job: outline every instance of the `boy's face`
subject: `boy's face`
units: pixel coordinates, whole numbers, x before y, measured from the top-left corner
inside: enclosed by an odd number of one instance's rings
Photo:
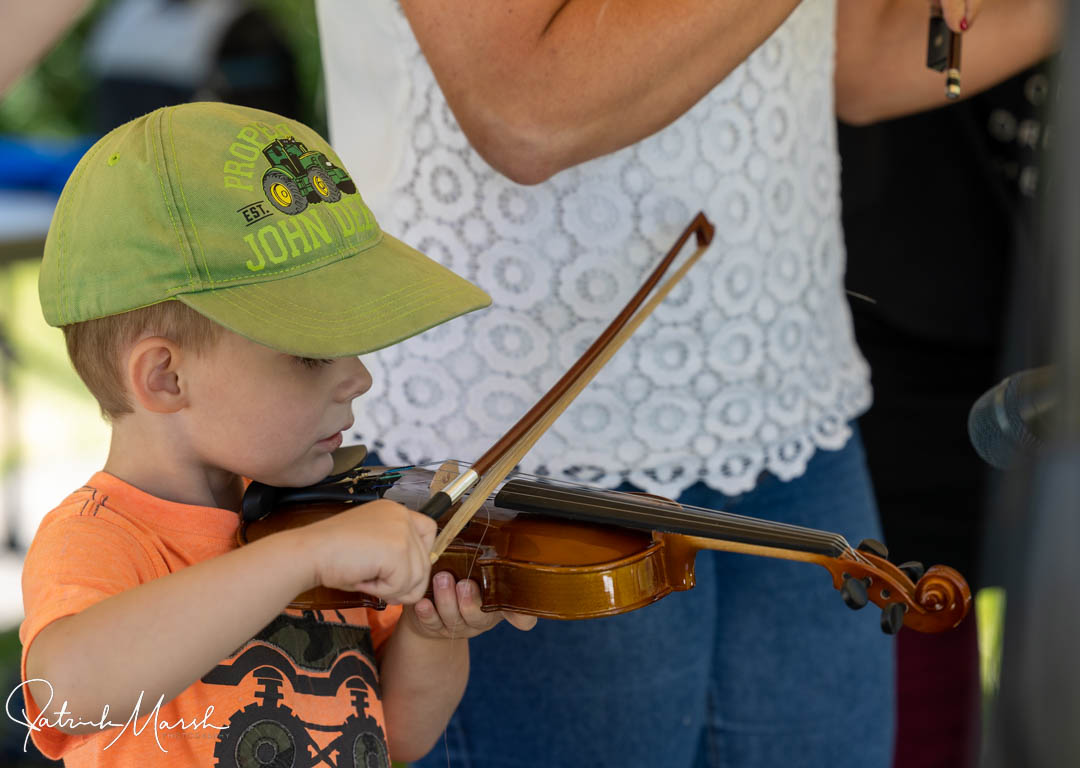
[[[272,485],[301,486],[315,483],[330,473],[332,466],[331,452],[341,445],[343,434],[353,424],[352,401],[371,387],[371,375],[358,358],[340,358],[330,361],[311,360],[281,353],[224,329],[220,340],[211,349],[192,361],[186,378],[190,397],[187,412],[189,439],[197,461]]]

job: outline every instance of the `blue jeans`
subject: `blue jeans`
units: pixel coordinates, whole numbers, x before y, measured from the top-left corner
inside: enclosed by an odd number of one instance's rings
[[[872,604],[856,614],[845,606],[824,568],[804,563],[702,551],[696,559],[697,586],[625,615],[581,621],[541,620],[532,632],[521,633],[504,623],[471,641],[471,672],[468,689],[443,738],[418,765],[424,768],[627,767],[641,766],[735,768],[889,768],[893,744],[894,639],[880,632],[878,611]],[[680,496],[680,502],[841,533],[852,544],[881,535],[858,432],[841,451],[818,451],[804,476],[786,483],[766,474],[753,492],[730,498],[699,483]]]

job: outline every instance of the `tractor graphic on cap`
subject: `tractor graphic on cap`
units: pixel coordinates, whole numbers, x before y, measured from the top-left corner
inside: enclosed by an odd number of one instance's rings
[[[356,193],[356,186],[344,169],[332,164],[324,153],[308,149],[303,143],[292,138],[279,138],[271,142],[263,149],[263,153],[272,166],[263,175],[263,190],[270,203],[285,214],[293,215],[301,213],[309,203],[334,202],[340,200],[342,193],[351,194]]]

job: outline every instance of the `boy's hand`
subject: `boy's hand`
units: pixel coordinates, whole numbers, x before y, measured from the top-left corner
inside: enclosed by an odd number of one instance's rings
[[[535,626],[537,617],[508,611],[484,612],[481,608],[479,589],[474,581],[464,580],[454,583],[453,575],[446,571],[436,574],[432,586],[434,600],[422,598],[410,609],[406,609],[403,618],[418,635],[435,639],[465,639],[474,637],[492,628],[504,619],[517,629],[527,631]]]
[[[388,499],[363,504],[297,530],[303,532],[305,549],[313,559],[315,584],[333,588],[363,592],[391,603],[416,603],[425,594],[430,574],[430,554],[437,529],[435,521]]]

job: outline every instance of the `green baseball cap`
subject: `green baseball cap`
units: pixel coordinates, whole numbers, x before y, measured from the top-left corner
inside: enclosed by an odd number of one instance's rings
[[[47,236],[38,291],[47,323],[60,326],[128,311],[175,298],[230,330],[285,353],[318,358],[358,355],[388,346],[462,314],[491,304],[487,293],[381,230],[336,154],[322,137],[301,123],[265,111],[219,103],[191,103],[157,110],[116,128],[96,143],[77,164],[61,195]]]

